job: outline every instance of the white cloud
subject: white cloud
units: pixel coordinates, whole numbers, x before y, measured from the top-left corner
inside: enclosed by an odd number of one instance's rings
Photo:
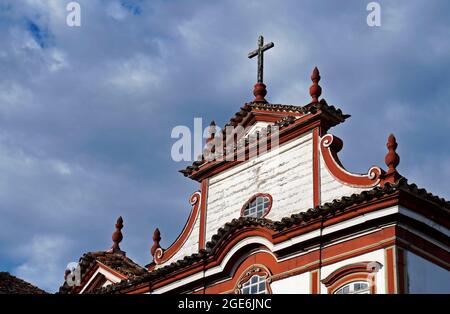
[[[48,62],[49,64],[49,70],[52,72],[56,72],[69,66],[66,55],[63,51],[57,49],[53,49],[50,53]]]
[[[42,235],[38,234],[33,236],[31,241],[22,246],[17,247],[15,253],[25,261],[13,270],[13,274],[31,283],[32,283],[49,292],[55,292],[58,286],[63,282],[64,274],[64,269],[61,269],[61,263],[65,263],[63,260],[72,242],[64,236],[60,235]]]
[[[29,89],[16,82],[0,82],[0,112],[7,115],[23,110],[32,106],[32,102],[33,92]]]
[[[129,16],[129,14],[128,10],[121,5],[120,2],[116,1],[115,1],[108,3],[108,4],[106,8],[107,14],[116,20],[122,20]]]
[[[162,65],[155,59],[142,54],[137,54],[126,60],[120,62],[116,62],[110,66],[112,72],[108,82],[114,86],[128,92],[155,90],[159,88],[164,78],[165,72]]]

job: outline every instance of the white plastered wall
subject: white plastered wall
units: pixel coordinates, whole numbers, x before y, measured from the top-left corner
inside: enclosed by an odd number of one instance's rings
[[[310,294],[310,278],[309,271],[301,274],[282,279],[275,281],[270,284],[271,289],[274,294]]]
[[[320,196],[321,204],[332,201],[335,199],[338,199],[344,196],[349,196],[355,193],[359,193],[365,190],[372,189],[370,188],[363,188],[355,187],[339,182],[331,173],[328,169],[321,153],[319,153],[320,157],[319,159],[320,165]]]
[[[310,132],[298,138],[279,147],[210,178],[207,205],[206,232],[206,239],[210,240],[220,227],[234,218],[239,218],[242,206],[254,195],[258,193],[269,193],[273,199],[272,208],[266,218],[273,220],[277,220],[313,206],[312,154],[312,133]]]

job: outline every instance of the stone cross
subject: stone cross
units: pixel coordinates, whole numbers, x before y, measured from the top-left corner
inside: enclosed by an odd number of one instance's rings
[[[263,83],[263,74],[264,60],[263,55],[265,51],[275,46],[273,42],[267,43],[269,44],[264,45],[264,40],[263,36],[259,36],[258,41],[258,48],[248,54],[248,58],[252,58],[256,56],[258,56],[258,60],[257,67],[258,67],[257,72],[257,82],[259,83]]]

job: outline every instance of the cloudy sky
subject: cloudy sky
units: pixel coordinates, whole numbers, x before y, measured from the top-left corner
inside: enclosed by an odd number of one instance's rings
[[[178,125],[193,126],[194,116],[223,125],[246,101],[251,101],[256,74],[256,61],[247,59],[247,53],[255,48],[257,36],[262,34],[276,45],[266,54],[265,77],[270,102],[303,105],[309,101],[309,75],[316,64],[322,73],[323,98],[353,116],[346,123],[331,130],[346,143],[340,157],[350,171],[364,172],[373,164],[384,166],[385,144],[388,134],[394,132],[399,143],[400,172],[414,182],[443,197],[449,198],[450,154],[448,135],[450,131],[450,4],[446,1],[381,1],[381,27],[369,27],[366,22],[368,1],[209,1],[81,0],[81,27],[67,27],[66,20],[68,0],[0,0],[0,270],[9,271],[49,291],[55,291],[62,282],[64,269],[68,262],[77,261],[83,252],[109,249],[116,217],[124,216],[124,239],[121,246],[131,258],[142,264],[150,262],[151,236],[156,225],[162,230],[163,246],[169,245],[180,232],[190,211],[188,198],[199,186],[177,172],[187,164],[171,160],[171,129]]]

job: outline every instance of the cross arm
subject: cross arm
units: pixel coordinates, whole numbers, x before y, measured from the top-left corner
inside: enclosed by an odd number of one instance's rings
[[[267,44],[262,47],[261,50],[264,51],[269,49],[273,47],[274,47],[274,43],[272,42],[271,42]]]
[[[258,55],[259,53],[259,48],[253,51],[248,54],[248,58],[252,58]]]

